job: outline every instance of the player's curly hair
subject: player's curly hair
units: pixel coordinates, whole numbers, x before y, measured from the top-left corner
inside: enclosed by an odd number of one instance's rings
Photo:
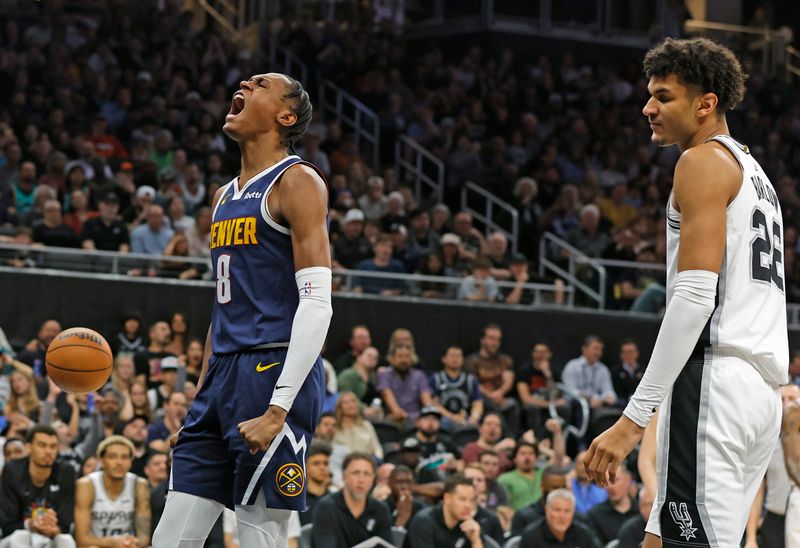
[[[297,117],[296,122],[291,126],[279,126],[279,131],[282,138],[282,144],[292,151],[296,142],[306,133],[312,117],[313,109],[308,93],[303,88],[301,83],[293,78],[286,76],[289,81],[288,91],[282,98],[290,102],[290,109]]]
[[[645,73],[648,79],[652,77],[665,77],[674,73],[684,85],[698,89],[702,93],[715,93],[718,99],[717,112],[722,114],[736,107],[744,97],[746,76],[739,61],[730,49],[706,38],[699,37],[690,39],[676,39],[668,38],[646,54],[643,64]]]

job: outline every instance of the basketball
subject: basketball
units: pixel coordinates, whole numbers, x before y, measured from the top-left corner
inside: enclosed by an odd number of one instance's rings
[[[109,344],[100,334],[93,330],[81,327],[75,327],[63,331],[56,336],[49,346],[46,355],[46,364],[48,375],[59,387],[66,391],[76,393],[84,393],[97,390],[106,383],[111,374],[113,358]]]

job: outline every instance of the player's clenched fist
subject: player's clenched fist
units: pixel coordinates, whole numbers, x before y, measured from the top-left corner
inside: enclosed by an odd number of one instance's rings
[[[639,442],[643,436],[644,429],[623,415],[613,426],[594,439],[584,458],[584,464],[588,477],[601,487],[615,483],[617,470],[621,463]]]
[[[264,415],[239,423],[238,426],[239,433],[250,447],[251,454],[255,454],[259,451],[266,451],[273,440],[283,428],[287,412],[279,407],[275,406],[270,406]]]

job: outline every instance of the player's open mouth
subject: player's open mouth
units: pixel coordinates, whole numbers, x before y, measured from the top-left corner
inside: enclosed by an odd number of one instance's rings
[[[245,104],[245,94],[241,91],[237,91],[233,96],[229,115],[235,116],[239,114],[244,110]]]

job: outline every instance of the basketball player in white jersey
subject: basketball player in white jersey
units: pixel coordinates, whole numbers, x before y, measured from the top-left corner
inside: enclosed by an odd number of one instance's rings
[[[146,480],[130,473],[134,450],[133,444],[125,437],[113,435],[100,442],[97,453],[102,469],[78,480],[76,484],[74,524],[78,548],[98,547],[133,548],[149,546],[151,521],[150,500],[150,490]]]
[[[660,407],[657,429],[657,458],[658,494],[646,530],[645,546],[739,546],[752,503],[778,439],[782,413],[779,386],[788,382],[788,344],[784,287],[782,212],[772,185],[746,146],[730,137],[725,114],[743,99],[745,76],[736,57],[726,48],[702,37],[688,40],[668,39],[647,53],[644,63],[650,97],[642,112],[650,121],[653,142],[660,146],[678,145],[682,153],[675,169],[672,193],[667,206],[667,307],[647,371],[619,421],[593,441],[585,459],[587,474],[602,485],[613,482],[618,463],[636,446],[656,409]]]
[[[783,448],[783,455],[787,473],[791,481],[791,489],[785,515],[785,548],[800,548],[800,397],[784,409],[784,416],[781,436]]]

